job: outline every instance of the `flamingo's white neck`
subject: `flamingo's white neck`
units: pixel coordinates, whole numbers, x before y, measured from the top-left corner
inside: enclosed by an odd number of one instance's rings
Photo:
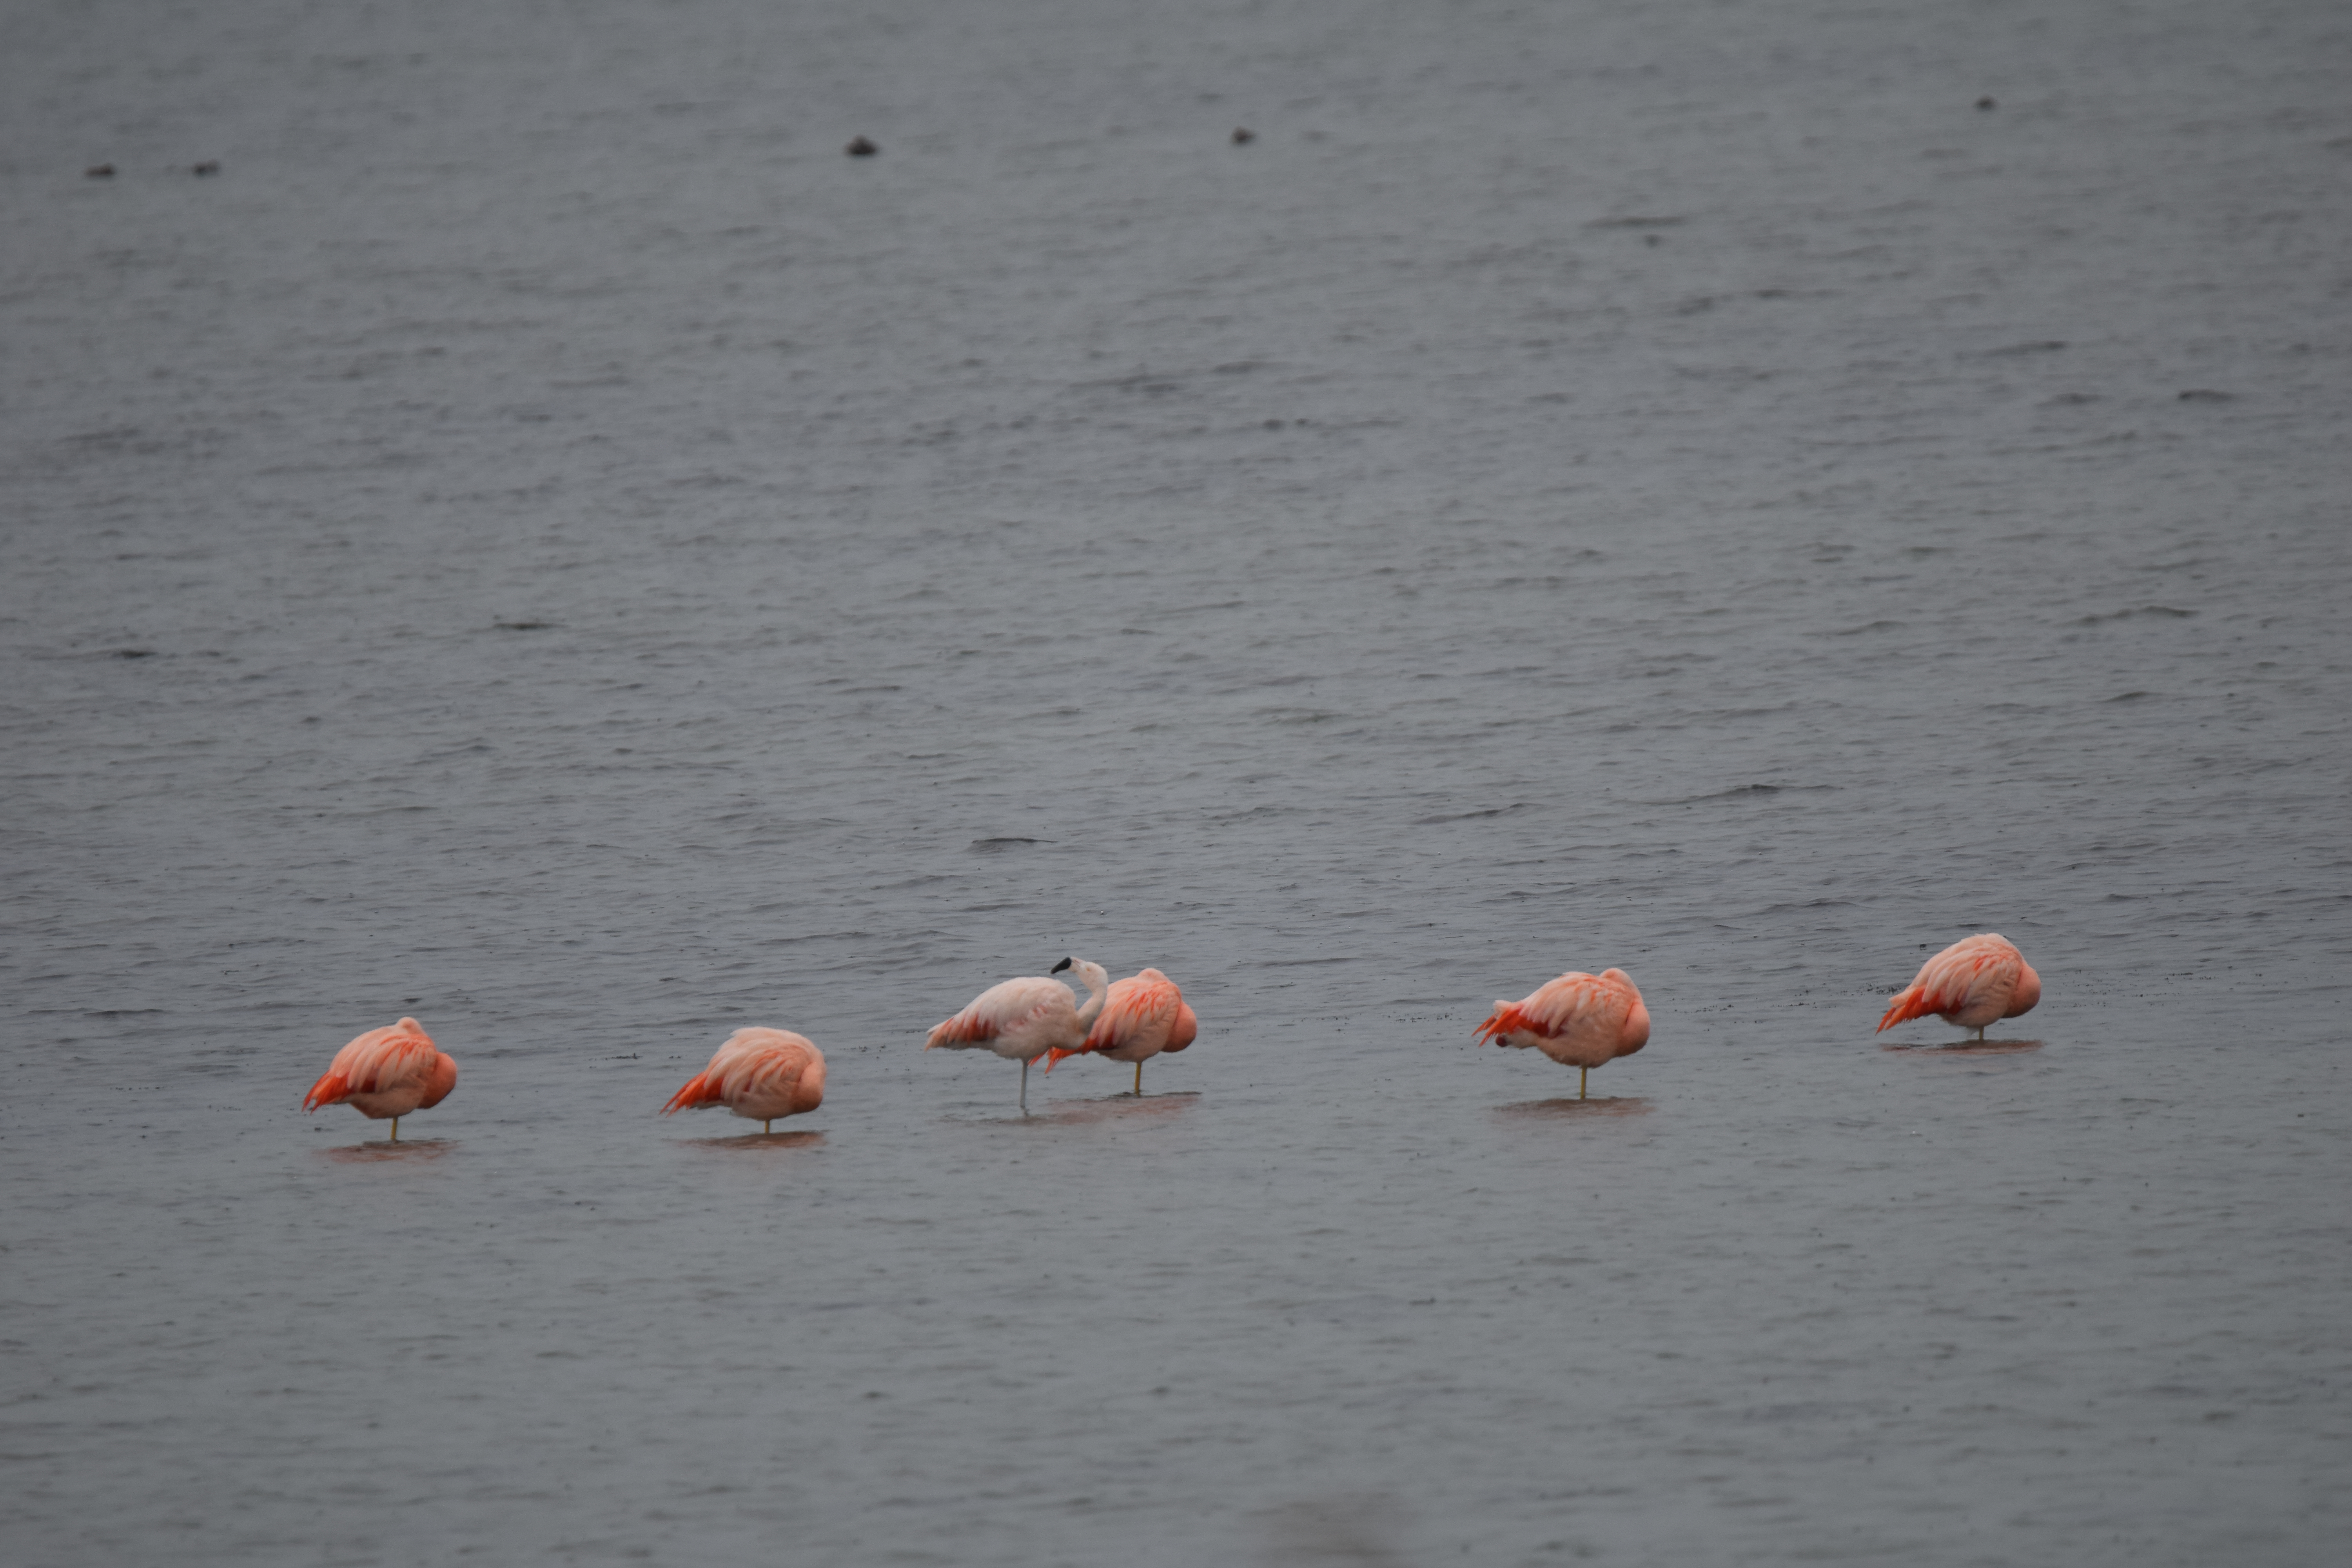
[[[1087,1001],[1077,1009],[1076,1017],[1081,1027],[1090,1027],[1103,1007],[1107,997],[1108,972],[1100,965],[1088,961],[1073,961],[1071,967],[1073,973],[1085,981],[1089,992]]]

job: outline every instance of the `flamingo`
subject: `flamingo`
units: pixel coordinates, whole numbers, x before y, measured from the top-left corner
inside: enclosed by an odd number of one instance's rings
[[[312,1085],[302,1102],[305,1111],[333,1104],[350,1104],[370,1119],[392,1121],[389,1142],[396,1142],[399,1118],[438,1104],[454,1088],[458,1071],[453,1058],[438,1050],[415,1019],[404,1016],[395,1025],[367,1031],[339,1050],[326,1073]]]
[[[1070,969],[1087,984],[1089,995],[1085,1005],[1076,1005],[1067,985],[1047,977],[1033,976],[1007,980],[987,989],[965,1007],[929,1030],[926,1048],[985,1048],[1022,1063],[1021,1107],[1025,1113],[1025,1083],[1030,1063],[1053,1049],[1077,1050],[1106,1004],[1108,972],[1097,963],[1066,957],[1051,971],[1055,975]]]
[[[824,1057],[810,1040],[794,1032],[763,1027],[737,1029],[719,1048],[706,1068],[677,1090],[661,1112],[666,1116],[685,1110],[724,1104],[735,1116],[762,1121],[762,1134],[769,1132],[772,1120],[815,1110],[822,1102],[825,1071]]]
[[[1591,1068],[1641,1050],[1649,1038],[1650,1020],[1643,997],[1629,975],[1612,967],[1597,976],[1579,971],[1563,973],[1517,1003],[1500,998],[1476,1032],[1502,1046],[1517,1048],[1535,1047],[1556,1062],[1580,1068],[1580,1100],[1586,1097],[1587,1076]]]
[[[1978,1040],[1983,1040],[1985,1026],[1997,1020],[2021,1016],[2035,1007],[2041,996],[2041,979],[2012,942],[1996,933],[1977,933],[1954,943],[1926,962],[1908,986],[1895,994],[1874,1033],[1932,1013],[1960,1027],[1976,1029]]]
[[[1156,968],[1146,968],[1135,975],[1110,984],[1103,1009],[1082,1042],[1073,1048],[1055,1048],[1047,1053],[1045,1071],[1049,1074],[1058,1059],[1091,1052],[1136,1066],[1134,1094],[1139,1099],[1142,1062],[1153,1055],[1183,1051],[1197,1037],[1198,1021],[1175,983]]]

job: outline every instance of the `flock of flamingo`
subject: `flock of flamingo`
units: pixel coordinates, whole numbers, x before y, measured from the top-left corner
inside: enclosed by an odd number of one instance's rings
[[[1092,1054],[1135,1067],[1133,1094],[1142,1096],[1142,1064],[1152,1056],[1181,1052],[1195,1040],[1199,1021],[1173,980],[1154,967],[1112,984],[1101,964],[1066,957],[1051,973],[1071,971],[1088,989],[1083,1005],[1064,983],[1050,976],[1023,976],[993,984],[929,1031],[926,1048],[985,1049],[1022,1064],[1021,1107],[1024,1113],[1027,1072],[1032,1062]],[[1651,1023],[1641,992],[1622,969],[1563,973],[1518,1001],[1498,1000],[1475,1034],[1507,1048],[1536,1048],[1556,1062],[1580,1068],[1580,1100],[1591,1069],[1643,1048]],[[662,1114],[720,1105],[771,1130],[773,1121],[816,1110],[823,1099],[826,1066],[822,1052],[803,1036],[781,1028],[746,1027],[729,1037],[704,1068],[672,1095]],[[392,1121],[390,1139],[397,1141],[400,1118],[440,1103],[456,1086],[457,1066],[410,1016],[363,1034],[344,1046],[305,1097],[304,1110],[347,1103],[371,1119]],[[1927,962],[1908,985],[1892,998],[1878,1030],[1930,1015],[1982,1035],[1989,1024],[2030,1011],[2040,1000],[2040,977],[2007,938],[1984,932],[1956,942]]]

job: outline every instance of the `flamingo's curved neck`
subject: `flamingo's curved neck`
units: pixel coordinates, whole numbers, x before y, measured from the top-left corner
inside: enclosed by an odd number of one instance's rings
[[[1107,972],[1097,965],[1089,965],[1081,976],[1088,985],[1089,994],[1087,1002],[1077,1009],[1076,1017],[1081,1027],[1089,1027],[1099,1014],[1106,1001],[1108,979]]]

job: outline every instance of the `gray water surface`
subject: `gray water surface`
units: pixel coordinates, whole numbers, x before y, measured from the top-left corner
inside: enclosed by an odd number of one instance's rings
[[[0,1545],[10,1563],[2321,1563],[2352,1531],[2346,571],[2352,420],[2352,28],[2331,5],[1499,5],[37,4],[0,19]],[[919,1049],[923,1031],[987,984],[1070,955],[1174,974],[1203,1020],[1200,1044],[1145,1069],[1067,1062],[1016,1112],[1011,1064]],[[1591,1079],[1470,1042],[1492,1000],[1613,963],[1645,989],[1653,1043]],[[785,1132],[654,1111],[735,1026],[797,1028],[829,1054],[828,1101]],[[1937,947],[1990,929],[2025,948],[2046,996],[1977,1051],[1932,1021],[1874,1037],[1883,1001]],[[457,1093],[403,1131],[298,1102],[344,1039],[406,1013],[462,1064]]]

